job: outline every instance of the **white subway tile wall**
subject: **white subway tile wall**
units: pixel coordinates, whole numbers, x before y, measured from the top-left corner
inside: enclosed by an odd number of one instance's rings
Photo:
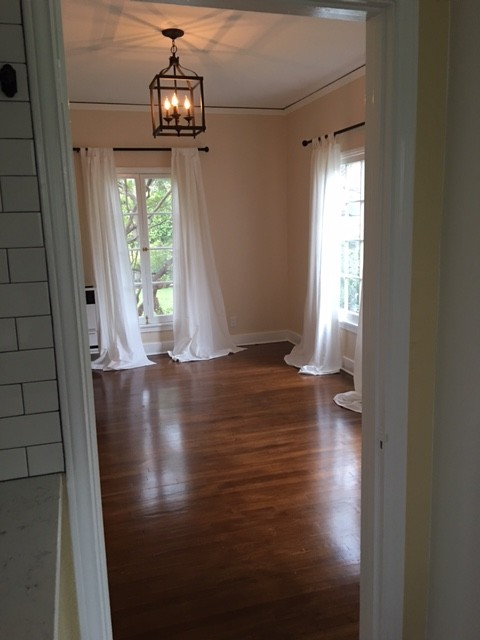
[[[28,469],[27,464],[26,449],[22,448],[18,449],[0,450],[0,481],[7,480],[14,478],[20,478],[28,476]]]
[[[0,249],[0,283],[5,283],[9,281],[8,269],[7,254],[6,250]],[[2,223],[4,217],[2,215]]]
[[[55,380],[50,381],[26,383],[22,384],[24,408],[26,414],[58,411],[59,403],[57,389],[57,384]]]
[[[56,373],[53,331],[49,295],[48,273],[43,239],[41,206],[35,160],[35,145],[30,106],[20,0],[0,0],[0,68],[5,64],[12,65],[17,74],[18,93],[11,99],[0,90],[0,481],[60,472],[64,471],[64,461]]]

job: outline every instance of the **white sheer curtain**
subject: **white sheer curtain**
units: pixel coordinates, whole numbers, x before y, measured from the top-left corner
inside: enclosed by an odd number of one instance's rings
[[[362,413],[362,351],[363,309],[362,294],[361,296],[360,303],[359,318],[357,332],[354,360],[354,391],[350,391],[338,394],[334,398],[335,403],[340,406],[358,413]]]
[[[199,155],[198,149],[172,149],[172,179],[174,210],[174,309],[173,313],[174,333],[174,348],[168,353],[174,360],[182,362],[215,358],[243,350],[235,346],[228,330],[223,300],[213,254]]]
[[[120,204],[112,149],[90,149],[81,151],[82,174],[84,186],[87,218],[91,241],[97,305],[99,321],[99,356],[92,364],[92,368],[106,370],[127,369],[155,364],[147,359],[141,339],[133,287],[133,283]]]
[[[319,141],[314,138],[311,162],[311,171],[309,272],[304,313],[303,335],[300,343],[285,358],[287,364],[297,367],[302,374],[321,375],[339,372],[341,364],[341,356],[338,317],[340,274],[340,249],[338,234],[338,223],[340,208],[340,187],[339,183],[340,149],[333,135]]]

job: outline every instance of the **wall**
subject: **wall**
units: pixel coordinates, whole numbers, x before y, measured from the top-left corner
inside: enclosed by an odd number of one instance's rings
[[[442,230],[438,351],[436,376],[431,553],[428,640],[446,640],[452,638],[475,640],[480,638],[480,619],[478,611],[478,587],[480,583],[480,464],[480,424],[478,402],[478,391],[480,387],[480,335],[480,253],[478,247],[480,232],[478,186],[480,182],[480,163],[477,143],[480,138],[480,77],[478,73],[480,9],[477,0],[464,0],[451,3],[451,24],[444,211]]]
[[[211,152],[200,155],[207,200],[214,251],[228,319],[236,316],[236,327],[232,328],[232,334],[245,334],[287,329],[286,283],[287,279],[286,248],[286,192],[285,119],[279,116],[210,114],[208,118],[206,133],[194,141],[179,141],[185,145],[208,146]],[[151,135],[150,114],[145,111],[97,111],[71,109],[72,138],[75,146],[138,147],[168,146],[179,143],[173,138],[154,140]],[[156,153],[118,152],[115,156],[117,167],[140,167],[169,166],[170,153]],[[82,235],[87,281],[91,276],[87,235]],[[152,334],[146,334],[145,339],[152,339]]]
[[[303,147],[301,141],[338,130],[365,120],[365,78],[362,76],[287,115],[288,189],[287,194],[288,210],[287,233],[288,271],[288,328],[301,335],[303,328],[303,317],[308,267],[310,172],[311,147]],[[363,128],[337,137],[343,151],[364,147],[365,133]],[[343,356],[353,361],[355,348],[355,335],[349,332],[341,331]]]
[[[0,7],[0,67],[9,62],[16,70],[19,90],[15,97],[9,98],[0,92],[0,480],[53,473],[64,470],[63,450],[56,378],[55,357],[49,296],[48,274],[42,230],[42,219],[27,80],[27,74],[19,0],[2,0]]]
[[[427,600],[429,588],[429,562],[431,529],[432,443],[434,424],[435,357],[437,338],[440,244],[443,197],[446,113],[449,3],[445,0],[425,0],[420,3],[419,26],[418,93],[412,260],[409,395],[407,455],[407,467],[404,632],[405,640],[424,640],[426,633]],[[451,637],[465,637],[455,632]],[[434,635],[431,640],[437,640],[441,637]]]
[[[364,119],[364,78],[360,77],[286,116],[264,115],[208,114],[207,131],[193,143],[198,146],[209,146],[210,152],[201,157],[215,256],[225,303],[227,318],[236,317],[236,326],[231,328],[232,334],[256,334],[287,330],[302,331],[303,309],[307,275],[309,171],[310,152],[301,146],[301,140],[326,131],[339,129]],[[149,112],[143,111],[115,111],[80,109],[72,108],[71,113],[72,138],[75,146],[91,146],[123,147],[187,145],[192,143],[169,138],[155,140],[151,137]],[[117,152],[115,158],[118,167],[168,166],[170,159],[169,153]],[[346,150],[364,145],[364,132],[358,131],[341,137],[343,146]],[[84,229],[82,233],[86,284],[92,283],[88,238]],[[355,344],[355,335],[343,333],[342,340],[346,355],[353,360]],[[156,334],[144,334],[144,343],[158,338]],[[82,211],[82,193],[79,185],[80,210]],[[83,213],[80,226],[85,227]]]

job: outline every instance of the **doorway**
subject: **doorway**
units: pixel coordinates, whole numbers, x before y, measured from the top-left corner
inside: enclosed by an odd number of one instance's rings
[[[370,77],[367,122],[376,124],[367,135],[367,164],[379,171],[370,178],[372,216],[377,228],[371,227],[371,253],[365,265],[367,286],[365,292],[366,323],[365,352],[370,351],[370,382],[363,388],[366,408],[363,467],[366,473],[363,489],[362,605],[361,639],[395,637],[401,622],[403,539],[395,535],[400,525],[385,506],[402,497],[404,490],[405,430],[408,339],[409,263],[413,177],[411,173],[393,170],[395,166],[413,166],[413,139],[416,86],[416,7],[400,4],[395,18],[391,9],[393,3],[385,2],[383,10],[369,18],[370,43],[367,47],[367,63]],[[91,392],[88,381],[89,371],[84,352],[84,326],[78,327],[78,316],[83,314],[78,263],[78,239],[72,223],[76,206],[70,186],[72,177],[69,140],[66,124],[66,100],[63,78],[56,78],[57,52],[61,47],[57,1],[41,3],[25,2],[27,48],[35,59],[36,77],[43,80],[33,91],[34,121],[42,139],[37,151],[45,180],[43,197],[51,202],[51,222],[47,231],[51,261],[66,278],[53,284],[54,311],[63,348],[59,368],[64,383],[61,391],[70,506],[81,620],[87,638],[108,638],[108,596],[106,590],[98,483],[98,469],[95,450]],[[405,107],[401,113],[393,112],[391,103],[378,97],[398,94],[401,85]],[[378,443],[386,423],[389,427],[390,445],[379,454]],[[400,312],[393,321],[391,294],[394,290]],[[395,212],[401,208],[403,225],[397,234],[390,232],[397,227]],[[401,147],[391,146],[388,133],[407,142]],[[381,375],[386,362],[394,363],[388,379]],[[288,7],[291,11],[309,5],[291,1]],[[383,557],[397,557],[397,565],[383,562]],[[388,618],[389,635],[382,632]],[[63,106],[53,98],[62,95]],[[65,177],[64,166],[70,167],[70,174]],[[378,274],[388,274],[379,282]],[[71,212],[65,220],[64,210]],[[374,104],[369,98],[375,94]]]

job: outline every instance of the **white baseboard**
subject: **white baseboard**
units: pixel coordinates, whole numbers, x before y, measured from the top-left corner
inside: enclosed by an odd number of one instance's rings
[[[237,346],[245,346],[257,344],[265,344],[279,342],[288,342],[294,345],[299,344],[301,337],[298,333],[288,330],[277,330],[279,331],[257,332],[232,335],[234,342]],[[164,354],[173,349],[173,340],[166,340],[164,341],[159,341],[144,343],[145,352],[147,356],[159,355]],[[353,376],[354,365],[354,361],[346,356],[342,356],[342,370]]]
[[[164,354],[173,349],[173,340],[160,341],[150,342],[144,343],[145,352],[147,356],[157,355]]]
[[[354,360],[345,356],[342,356],[342,370],[343,370],[348,373],[348,374],[353,375],[354,369]]]
[[[236,346],[243,346],[257,344],[264,344],[278,342],[289,342],[296,345],[300,340],[300,336],[294,332],[287,330],[280,330],[278,331],[258,332],[252,333],[231,335]],[[173,349],[173,340],[167,340],[163,341],[145,342],[144,347],[147,356],[159,355],[164,354]]]
[[[237,346],[251,345],[256,344],[264,344],[278,342],[290,342],[295,345],[296,341],[296,334],[288,330],[277,330],[279,331],[258,332],[232,335],[233,340]]]

